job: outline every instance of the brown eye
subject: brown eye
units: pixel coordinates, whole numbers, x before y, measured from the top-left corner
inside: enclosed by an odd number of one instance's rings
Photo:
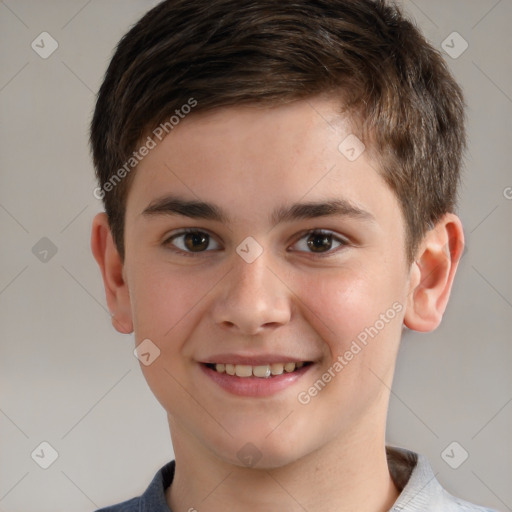
[[[334,253],[338,248],[349,245],[349,242],[335,233],[329,231],[319,230],[313,230],[304,235],[294,244],[293,249],[301,252],[305,252],[321,254]]]
[[[188,230],[171,236],[165,243],[165,245],[171,244],[178,249],[186,253],[197,253],[220,249],[220,245],[207,233],[199,230]]]
[[[199,232],[193,232],[191,233],[187,233],[184,238],[184,243],[188,250],[193,251],[197,251],[197,252],[205,250],[209,244],[209,237],[207,234]]]
[[[314,252],[324,252],[330,250],[332,246],[332,235],[319,233],[320,234],[311,234],[307,239],[307,244],[310,249]]]

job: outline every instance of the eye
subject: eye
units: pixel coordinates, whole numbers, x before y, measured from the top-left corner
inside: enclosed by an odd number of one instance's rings
[[[348,241],[341,237],[334,234],[333,232],[324,230],[313,230],[308,232],[304,235],[294,244],[293,248],[294,250],[310,252],[320,254],[324,253],[335,252],[333,249],[348,245]]]
[[[165,240],[164,245],[172,245],[181,251],[188,253],[197,253],[221,249],[220,245],[206,232],[194,229],[188,229],[174,234]]]

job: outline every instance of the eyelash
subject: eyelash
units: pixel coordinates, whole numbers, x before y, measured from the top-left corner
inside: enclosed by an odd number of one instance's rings
[[[301,240],[312,235],[323,236],[321,235],[331,236],[333,241],[338,242],[340,245],[325,252],[316,253],[311,251],[293,251],[296,252],[306,252],[316,258],[328,257],[336,253],[341,249],[349,245],[349,241],[345,238],[329,230],[321,229],[318,228],[302,232],[294,243],[294,245],[298,243]],[[164,246],[169,248],[171,251],[184,256],[197,257],[207,252],[212,252],[212,250],[200,251],[196,252],[186,251],[178,248],[172,247],[172,241],[180,237],[191,233],[204,234],[210,238],[214,238],[208,231],[192,228],[187,228],[173,234],[167,238],[163,243]]]

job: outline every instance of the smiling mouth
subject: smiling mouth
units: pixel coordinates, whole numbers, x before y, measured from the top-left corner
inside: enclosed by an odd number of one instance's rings
[[[231,376],[235,376],[243,378],[256,377],[265,379],[281,375],[284,373],[292,373],[308,365],[312,364],[312,362],[289,362],[287,363],[275,363],[264,365],[260,365],[256,366],[239,364],[229,364],[219,363],[215,364],[211,363],[206,363],[205,366],[221,374],[226,374]]]

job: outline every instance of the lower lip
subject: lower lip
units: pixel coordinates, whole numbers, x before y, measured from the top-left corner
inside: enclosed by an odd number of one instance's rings
[[[226,373],[220,373],[210,368],[204,364],[200,364],[202,371],[212,380],[225,390],[235,395],[251,397],[264,397],[272,395],[295,384],[313,365],[311,364],[304,366],[293,372],[287,373],[266,378],[252,377],[244,377],[232,376]]]

